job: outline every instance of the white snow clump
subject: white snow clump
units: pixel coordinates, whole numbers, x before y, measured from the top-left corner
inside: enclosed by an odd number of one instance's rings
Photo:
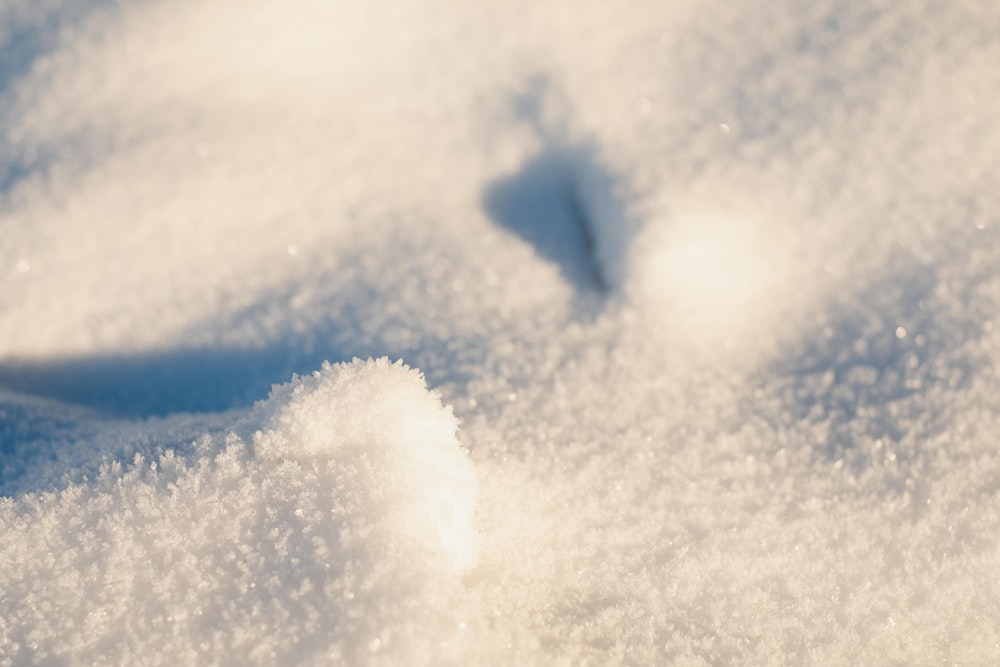
[[[401,364],[382,359],[332,365],[279,387],[230,430],[203,436],[186,451],[168,449],[158,457],[106,462],[96,480],[0,501],[0,562],[0,662],[19,664],[273,664],[427,662],[460,646],[461,605],[448,604],[462,586],[461,573],[474,564],[476,535],[473,523],[477,484],[473,468],[455,437],[456,419],[424,385],[421,374]]]

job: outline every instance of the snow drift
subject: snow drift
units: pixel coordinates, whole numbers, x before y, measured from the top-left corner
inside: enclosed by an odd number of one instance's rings
[[[1000,168],[998,4],[989,0],[702,2],[311,0],[0,0],[0,662],[90,664],[991,664],[1000,661],[999,453]]]

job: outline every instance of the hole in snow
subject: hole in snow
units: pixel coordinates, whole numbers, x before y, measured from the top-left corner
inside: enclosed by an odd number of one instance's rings
[[[530,243],[540,256],[556,264],[566,280],[580,290],[603,288],[603,279],[594,255],[589,223],[579,201],[575,176],[575,170],[584,166],[593,170],[588,152],[582,149],[551,148],[529,160],[516,172],[490,185],[483,196],[483,207],[493,221]]]

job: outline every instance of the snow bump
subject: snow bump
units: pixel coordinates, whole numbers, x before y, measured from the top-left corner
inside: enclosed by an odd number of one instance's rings
[[[384,358],[335,365],[328,363],[311,375],[274,388],[269,399],[257,405],[253,413],[265,426],[253,436],[254,449],[263,460],[291,459],[321,467],[354,462],[351,475],[337,475],[336,483],[342,496],[363,497],[391,530],[403,531],[462,570],[475,561],[475,532],[472,524],[477,484],[472,464],[457,442],[457,424],[450,408],[442,406],[439,397],[427,389],[422,373]]]

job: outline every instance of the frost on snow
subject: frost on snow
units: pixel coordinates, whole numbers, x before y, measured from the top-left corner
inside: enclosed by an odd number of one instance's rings
[[[991,0],[779,0],[773,3],[520,0],[506,2],[269,0],[0,0],[0,650],[0,664],[818,664],[998,664],[1000,656],[1000,514],[1000,327],[1000,124],[1000,12]]]
[[[0,514],[4,533],[0,638],[7,658],[23,665],[68,658],[82,662],[190,664],[261,662],[292,664],[319,658],[357,663],[374,654],[401,662],[447,654],[459,634],[460,612],[445,605],[461,586],[461,575],[474,564],[477,538],[473,520],[477,484],[472,466],[455,437],[455,420],[412,369],[382,360],[331,366],[278,387],[233,428],[198,440],[186,451],[167,450],[155,458],[108,462],[92,480],[5,503]]]

